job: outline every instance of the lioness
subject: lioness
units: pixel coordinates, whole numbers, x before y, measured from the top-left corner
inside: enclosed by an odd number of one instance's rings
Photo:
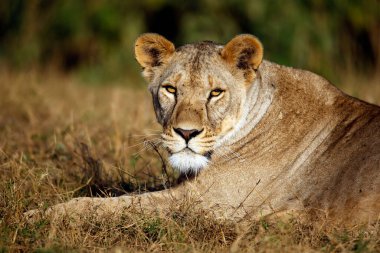
[[[174,200],[190,197],[195,198],[201,207],[213,210],[219,216],[234,219],[250,217],[255,218],[271,214],[307,210],[320,210],[332,221],[348,220],[355,223],[376,221],[380,214],[380,107],[359,100],[344,94],[323,78],[310,72],[282,66],[263,60],[263,48],[259,40],[251,35],[239,35],[223,46],[207,41],[183,46],[176,49],[172,43],[160,35],[147,33],[140,36],[135,43],[136,59],[143,68],[143,76],[148,80],[157,119],[163,128],[162,137],[163,145],[168,153],[168,161],[172,167],[187,175],[192,174],[197,176],[172,189],[134,196],[124,196],[113,198],[77,198],[49,209],[50,213],[75,212],[79,214],[96,210],[97,214],[121,211],[136,201],[145,209],[166,210]]]

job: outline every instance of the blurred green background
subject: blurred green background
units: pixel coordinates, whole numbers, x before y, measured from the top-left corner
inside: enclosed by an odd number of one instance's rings
[[[134,59],[133,52],[134,39],[143,32],[156,32],[165,36],[177,45],[203,40],[213,40],[220,43],[225,43],[238,33],[251,33],[260,38],[265,48],[265,58],[286,65],[305,68],[323,75],[335,82],[339,83],[342,74],[351,71],[365,75],[372,75],[380,72],[380,5],[378,0],[303,0],[285,1],[263,0],[252,1],[236,0],[195,0],[191,1],[157,0],[124,1],[120,0],[1,0],[0,5],[0,66],[15,70],[36,69],[45,71],[53,69],[76,75],[88,82],[103,83],[129,78],[129,83],[140,82],[139,69]]]

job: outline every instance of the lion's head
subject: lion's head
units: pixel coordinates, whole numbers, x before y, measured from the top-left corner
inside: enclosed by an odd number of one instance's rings
[[[170,154],[169,161],[173,167],[183,172],[196,172],[205,167],[210,160],[215,148],[225,137],[236,129],[242,117],[248,89],[252,86],[256,77],[256,71],[262,61],[263,55],[263,47],[257,38],[251,35],[241,35],[236,37],[224,46],[215,44],[211,42],[202,42],[183,46],[176,49],[172,43],[158,34],[143,34],[135,42],[135,54],[137,60],[143,68],[143,74],[150,84],[149,88],[153,98],[154,107],[158,121],[163,127],[162,139],[164,146]]]

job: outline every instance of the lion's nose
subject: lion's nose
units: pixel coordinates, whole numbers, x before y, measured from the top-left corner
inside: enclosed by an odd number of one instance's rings
[[[179,128],[173,128],[174,131],[184,139],[185,139],[186,143],[192,138],[200,134],[203,130],[202,128],[201,130],[193,129],[187,130]]]

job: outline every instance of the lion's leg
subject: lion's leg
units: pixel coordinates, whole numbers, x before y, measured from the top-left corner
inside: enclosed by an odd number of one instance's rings
[[[162,191],[145,193],[139,195],[123,196],[107,198],[97,198],[85,197],[75,198],[67,202],[55,205],[45,210],[32,210],[25,213],[26,218],[30,221],[34,221],[45,218],[57,221],[67,218],[71,221],[75,222],[80,221],[82,217],[95,216],[98,218],[107,217],[118,217],[130,208],[137,210],[152,212],[153,211],[164,212],[170,209],[172,203],[179,198],[180,198],[179,193],[182,187],[181,186],[174,189],[170,189]]]

